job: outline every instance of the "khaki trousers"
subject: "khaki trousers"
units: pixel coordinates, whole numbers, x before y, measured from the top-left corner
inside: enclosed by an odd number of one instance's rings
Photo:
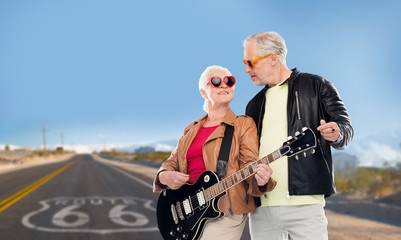
[[[328,222],[324,212],[324,207],[320,204],[312,204],[311,205],[289,206],[258,207],[256,211],[250,214],[250,219],[249,223],[251,239],[254,240],[264,240],[268,239],[275,240],[328,240],[328,233],[327,228]]]
[[[203,240],[240,240],[243,232],[248,214],[238,214],[231,216],[225,216],[221,218],[210,220],[207,222],[202,235],[200,239]]]

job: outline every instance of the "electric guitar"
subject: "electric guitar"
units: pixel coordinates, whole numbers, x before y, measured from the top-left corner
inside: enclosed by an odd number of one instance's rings
[[[194,184],[184,184],[179,190],[174,190],[164,189],[160,195],[157,204],[157,219],[159,231],[165,240],[189,239],[192,240],[198,239],[201,235],[208,219],[212,219],[224,216],[224,213],[219,210],[218,203],[220,198],[226,194],[227,190],[254,175],[258,164],[268,164],[284,156],[290,157],[298,154],[303,152],[306,157],[306,150],[311,149],[313,155],[316,144],[316,137],[312,130],[308,128],[303,128],[302,132],[292,137],[288,137],[288,139],[279,149],[241,169],[235,173],[225,178],[220,181],[215,173],[210,171],[203,172]]]

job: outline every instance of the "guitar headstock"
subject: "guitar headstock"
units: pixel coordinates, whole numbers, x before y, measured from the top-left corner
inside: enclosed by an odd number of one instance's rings
[[[286,156],[290,157],[292,156],[313,148],[316,147],[316,137],[313,131],[309,128],[304,127],[301,132],[292,137],[290,136],[280,149],[280,152],[282,156]]]

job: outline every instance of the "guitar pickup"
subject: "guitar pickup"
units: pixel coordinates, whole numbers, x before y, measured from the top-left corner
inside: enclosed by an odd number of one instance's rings
[[[203,196],[203,191],[201,191],[197,193],[197,197],[200,209],[203,205],[205,205],[206,201],[204,195]]]
[[[191,205],[188,199],[186,199],[183,201],[183,205],[184,209],[186,215],[189,215],[192,211]]]

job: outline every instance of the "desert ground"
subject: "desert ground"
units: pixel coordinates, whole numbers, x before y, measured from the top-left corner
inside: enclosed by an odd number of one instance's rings
[[[336,194],[326,200],[326,214],[329,224],[328,223],[329,240],[377,240],[397,240],[401,239],[401,200],[401,194],[382,199],[370,199],[357,197],[350,195]],[[29,159],[22,162],[6,164],[0,164],[0,174],[22,168],[26,168],[32,166],[40,164],[44,164],[56,161],[62,161],[68,159],[72,154],[53,157]],[[133,171],[138,172],[152,179],[158,169],[136,164],[114,161],[107,161],[120,166],[129,171]],[[103,158],[97,157],[98,160],[105,161]]]

